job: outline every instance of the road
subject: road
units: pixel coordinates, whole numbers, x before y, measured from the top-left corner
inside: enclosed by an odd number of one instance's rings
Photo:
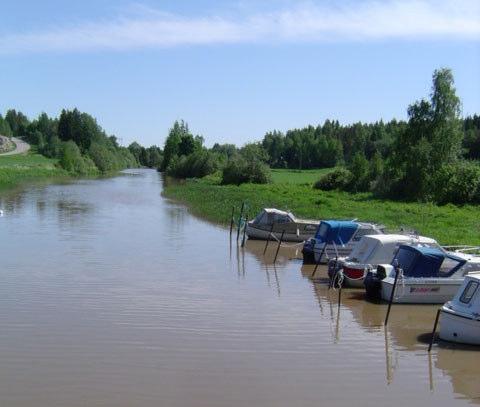
[[[30,148],[29,144],[17,138],[13,137],[10,139],[15,143],[16,147],[14,150],[5,153],[1,153],[0,156],[12,155],[19,154],[27,152]],[[0,136],[1,138],[5,138],[5,136]]]

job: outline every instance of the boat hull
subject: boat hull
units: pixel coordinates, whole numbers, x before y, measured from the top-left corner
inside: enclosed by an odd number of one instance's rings
[[[426,279],[418,278],[408,278],[402,283],[401,279],[398,280],[393,301],[395,303],[428,304],[442,304],[449,301],[454,297],[462,283],[464,279],[450,278]],[[381,281],[381,298],[385,301],[390,301],[390,299],[394,283],[394,277],[387,277]]]
[[[258,240],[267,240],[270,234],[270,229],[265,229],[250,225],[247,225],[246,232],[249,239]],[[303,234],[297,234],[296,229],[293,231],[288,231],[286,230],[283,237],[283,241],[290,242],[302,242],[308,239],[312,236],[311,234],[307,235]],[[272,234],[274,237],[269,237],[272,239],[280,240],[283,230],[279,231],[278,228],[274,228]]]
[[[453,342],[474,345],[480,345],[480,318],[475,318],[464,315],[443,307],[441,313],[439,337],[443,340]]]

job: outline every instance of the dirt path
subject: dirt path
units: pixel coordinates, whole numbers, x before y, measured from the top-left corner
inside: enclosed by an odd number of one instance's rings
[[[17,138],[13,137],[10,139],[15,143],[16,147],[14,150],[5,153],[1,153],[0,156],[12,155],[19,154],[27,152],[30,148],[29,144]],[[2,138],[7,138],[4,136],[0,136]]]

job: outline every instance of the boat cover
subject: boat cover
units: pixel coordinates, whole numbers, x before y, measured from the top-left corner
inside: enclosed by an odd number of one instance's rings
[[[431,277],[449,277],[465,264],[466,260],[450,254],[448,254],[437,248],[425,247],[417,247],[405,245],[401,245],[392,263],[397,259],[400,266],[403,270],[404,277],[422,277],[426,278]],[[445,266],[441,266],[445,261]]]
[[[317,229],[315,237],[319,243],[336,244],[343,245],[349,242],[359,226],[359,224],[355,222],[349,221],[342,221],[330,220],[328,221],[322,221]]]

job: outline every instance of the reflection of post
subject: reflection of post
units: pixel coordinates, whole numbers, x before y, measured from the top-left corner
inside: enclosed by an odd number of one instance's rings
[[[434,392],[433,372],[432,364],[432,360],[431,353],[428,353],[428,357],[429,373],[429,378],[430,392]]]
[[[276,280],[277,292],[279,298],[281,293],[280,289],[280,285],[278,276],[276,267],[274,262],[273,266],[275,279]]]
[[[335,343],[338,343],[339,341],[339,335],[340,311],[340,301],[339,303],[337,313],[336,325],[335,334]],[[340,294],[340,289],[339,292]]]
[[[240,249],[237,243],[236,245],[236,249],[237,265],[237,273],[240,278],[241,273],[240,270]]]
[[[245,252],[246,251],[242,250],[242,275],[245,279],[246,272],[245,271]]]
[[[392,368],[390,358],[388,334],[387,328],[388,327],[384,326],[385,342],[385,346],[386,366],[386,375],[387,385],[389,385],[392,383],[392,379],[393,375],[392,372]]]

